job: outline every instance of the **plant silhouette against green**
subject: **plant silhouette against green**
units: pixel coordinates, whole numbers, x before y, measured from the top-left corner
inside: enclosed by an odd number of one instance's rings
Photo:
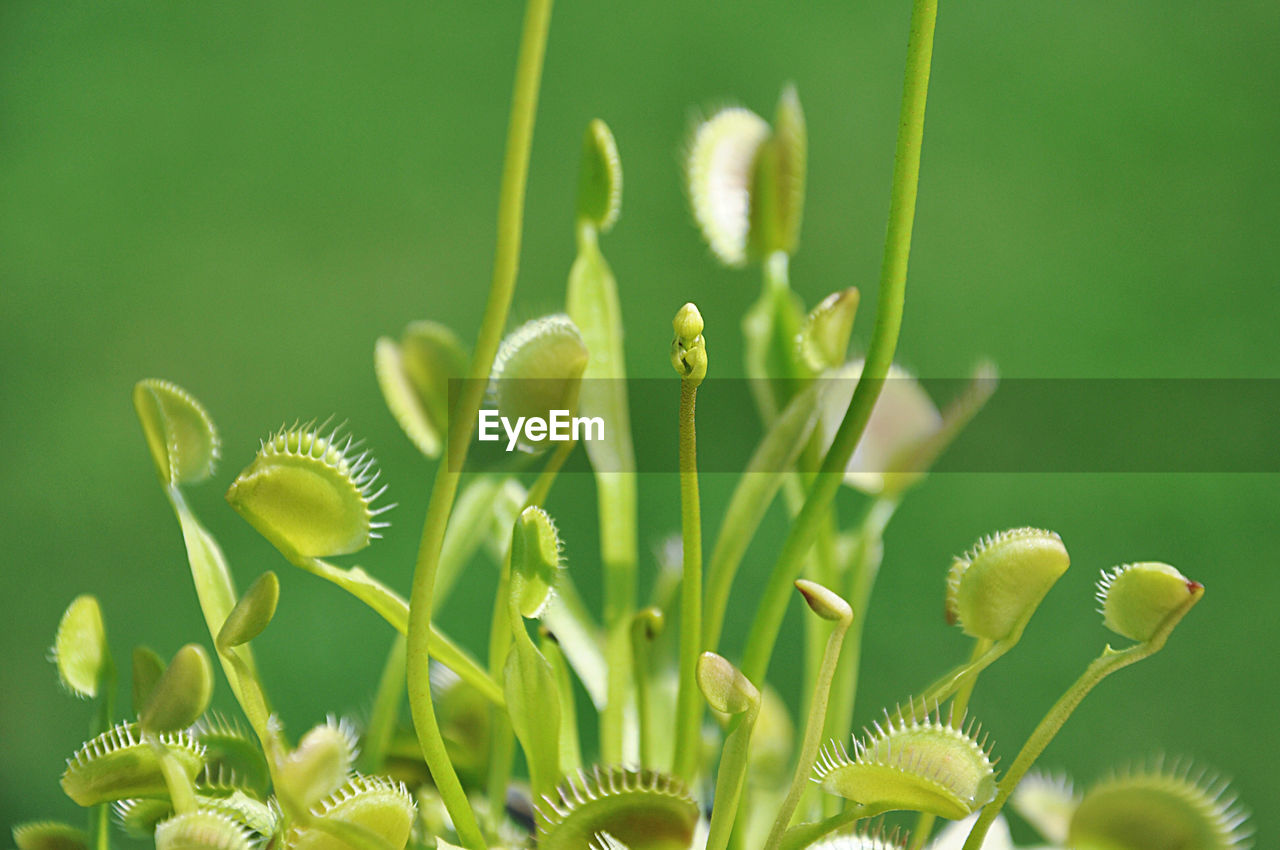
[[[583,140],[575,231],[578,254],[569,272],[563,312],[535,319],[503,337],[516,280],[530,147],[551,2],[528,0],[502,182],[492,288],[473,350],[436,316],[376,342],[374,368],[389,409],[415,447],[438,464],[408,600],[361,568],[328,560],[362,551],[387,525],[374,459],[338,427],[305,423],[271,432],[226,492],[227,501],[293,565],[335,584],[377,612],[397,634],[364,729],[334,717],[292,741],[272,706],[251,649],[281,604],[278,578],[269,570],[239,594],[220,547],[186,502],[183,490],[212,476],[221,450],[213,418],[188,391],[162,380],[141,381],[133,397],[151,455],[180,525],[209,638],[165,659],[144,646],[132,650],[130,712],[116,705],[117,676],[102,611],[93,596],[76,597],[57,628],[53,657],[66,690],[98,703],[93,737],[69,758],[61,787],[89,813],[88,830],[43,820],[13,830],[20,850],[109,850],[113,824],[166,850],[402,850],[406,847],[632,850],[872,850],[891,847],[1010,848],[1006,802],[1053,846],[1095,850],[1227,850],[1248,845],[1244,817],[1220,783],[1163,760],[1130,767],[1078,793],[1068,780],[1028,771],[1078,704],[1107,675],[1157,652],[1205,590],[1169,564],[1135,563],[1104,572],[1098,593],[1105,626],[1132,643],[1103,651],[1052,707],[1005,768],[966,708],[983,671],[1012,649],[1071,559],[1054,532],[1021,527],[985,536],[937,576],[949,619],[973,641],[969,658],[852,735],[862,632],[889,522],[903,499],[995,389],[994,370],[980,366],[969,389],[942,410],[893,362],[904,303],[937,0],[914,0],[882,273],[870,345],[861,357],[847,353],[859,299],[857,289],[838,290],[808,311],[789,284],[789,261],[799,246],[807,157],[806,125],[797,90],[784,88],[772,124],[745,108],[725,108],[699,125],[688,144],[685,178],[695,220],[715,256],[730,267],[761,266],[762,294],[742,315],[745,366],[766,431],[726,506],[704,566],[696,444],[696,391],[710,373],[716,329],[688,302],[674,315],[672,415],[678,417],[681,526],[674,581],[659,577],[650,600],[639,602],[636,482],[617,282],[600,246],[622,211],[622,170],[616,142],[604,121],[591,121]],[[601,438],[583,442],[597,482],[600,552],[576,560],[601,567],[605,604],[593,613],[579,595],[546,500],[575,442],[519,444],[542,468],[532,481],[514,471],[465,472],[480,407],[528,419],[568,409],[609,422]],[[718,653],[734,578],[763,513],[779,494],[791,516],[738,664]],[[500,572],[485,658],[457,645],[432,621],[466,566],[482,549]],[[802,723],[796,722],[765,678],[793,589],[806,605]],[[207,712],[219,666],[244,719]],[[843,484],[865,493],[863,513],[852,522],[836,516],[834,497]],[[599,741],[583,740],[575,694],[581,687],[598,716]],[[916,813],[910,833],[872,819],[889,812]]]

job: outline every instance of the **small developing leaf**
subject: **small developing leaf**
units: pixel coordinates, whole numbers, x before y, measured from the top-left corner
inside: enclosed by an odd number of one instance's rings
[[[757,157],[770,132],[768,124],[756,114],[744,108],[728,108],[718,112],[695,129],[686,160],[686,185],[694,216],[704,238],[720,261],[728,266],[743,266],[747,261],[750,218]]]
[[[348,720],[330,717],[326,723],[315,726],[304,735],[295,749],[280,759],[276,765],[275,778],[277,793],[291,805],[302,810],[308,810],[339,790],[348,779],[358,753],[357,735]]]
[[[735,715],[758,709],[760,702],[760,692],[750,681],[726,659],[715,653],[707,651],[699,657],[697,668],[697,683],[708,703],[713,709],[723,714]]]
[[[88,850],[89,843],[87,834],[82,830],[63,823],[51,821],[38,821],[19,824],[13,827],[12,835],[18,850]]]
[[[811,610],[824,620],[833,621],[851,621],[853,613],[849,604],[836,593],[817,583],[803,579],[798,579],[794,584],[800,592]]]
[[[255,581],[240,599],[227,618],[217,636],[216,645],[223,650],[241,645],[254,639],[264,630],[274,616],[279,596],[279,579],[273,571],[266,571]]]
[[[208,708],[213,688],[213,671],[209,656],[202,646],[188,643],[176,653],[154,687],[138,718],[143,731],[154,733],[173,732],[191,726]]]
[[[342,827],[356,827],[371,832],[380,837],[394,850],[402,850],[407,844],[416,815],[416,807],[411,796],[403,784],[382,777],[357,775],[311,810],[312,823],[295,825],[286,832],[283,845],[290,850],[350,850],[349,844],[324,827],[331,826],[341,833]]]
[[[102,678],[108,664],[108,650],[102,614],[97,599],[91,595],[80,595],[72,601],[61,618],[56,634],[52,654],[62,684],[75,695],[85,699],[97,696]]]
[[[139,645],[132,652],[132,704],[135,714],[140,713],[148,701],[156,683],[164,673],[166,665],[163,659],[154,651],[147,647]]]
[[[977,740],[974,727],[962,731],[934,717],[906,720],[899,711],[895,717],[887,713],[884,727],[878,723],[860,739],[854,739],[852,756],[834,740],[825,746],[815,767],[816,778],[825,791],[875,808],[920,811],[951,819],[964,818],[991,800],[995,793],[994,771],[987,748]]]
[[[1031,528],[1019,528],[998,533],[979,540],[968,552],[954,560],[947,579],[946,612],[949,623],[959,623],[967,635],[994,640],[1002,640],[1021,632],[1048,591],[1069,566],[1070,559],[1060,537],[1054,532]]]
[[[467,354],[456,334],[448,327],[432,321],[417,321],[407,326],[399,343],[388,337],[379,338],[375,347],[375,373],[386,404],[408,437],[426,457],[435,458],[439,456],[447,429],[449,402],[449,381],[462,378],[466,374]]]
[[[157,825],[155,829],[156,850],[250,850],[254,843],[244,826],[229,816],[218,812],[206,810],[196,810],[175,815]]]
[[[334,430],[326,435],[310,425],[283,429],[266,438],[253,461],[230,486],[225,498],[242,516],[290,559],[340,555],[356,552],[368,545],[386,523],[374,521],[377,515],[394,506],[372,507],[385,488],[374,490],[378,475],[370,452],[354,454],[353,439]]]
[[[215,426],[205,408],[184,389],[166,381],[150,379],[136,383],[133,395],[134,404],[161,480],[166,484],[176,485],[196,483],[207,478],[213,473],[219,454],[219,440]]]
[[[537,506],[529,506],[522,511],[514,526],[511,549],[511,585],[512,601],[523,618],[539,618],[553,595],[561,565],[561,542],[554,522],[544,510]]]
[[[89,806],[134,797],[167,797],[168,791],[155,749],[143,739],[138,724],[121,723],[86,743],[71,758],[61,780],[63,789],[71,799],[81,806]],[[194,779],[203,767],[205,751],[187,732],[161,733],[159,739],[189,777]]]
[[[608,126],[601,119],[594,119],[589,125],[585,134],[579,177],[577,212],[579,218],[589,222],[600,232],[609,232],[620,214],[622,186],[622,171],[615,140]]]
[[[527,322],[505,337],[499,349],[490,378],[487,395],[501,416],[515,422],[522,417],[547,419],[553,410],[576,410],[581,379],[588,362],[589,354],[580,331],[566,314],[554,314]],[[531,453],[545,448],[545,443],[533,442],[523,435],[517,447]]]
[[[541,850],[582,850],[600,833],[606,833],[632,850],[689,850],[699,816],[698,806],[678,779],[655,771],[596,767],[569,775],[552,793],[544,796],[536,803],[537,845]]]
[[[1189,765],[1167,767],[1160,761],[1149,767],[1130,770],[1097,783],[1086,792],[1071,817],[1065,845],[1082,850],[1165,850],[1176,847],[1185,850],[1231,850],[1248,847],[1251,831],[1246,824],[1247,814],[1228,793],[1227,783],[1203,778],[1203,772],[1192,778]]]
[[[828,295],[806,315],[797,341],[801,360],[816,374],[845,362],[849,342],[860,299],[860,292],[855,286]]]
[[[778,251],[793,255],[798,246],[805,190],[807,151],[807,133],[803,112],[794,86],[788,84],[781,93],[775,115],[773,131],[761,145],[757,153],[753,181],[754,191],[750,197],[749,253],[753,256],[766,257]]]
[[[1106,627],[1121,635],[1140,642],[1148,641],[1163,627],[1173,625],[1167,621],[1172,617],[1179,618],[1204,595],[1204,587],[1200,583],[1190,580],[1174,567],[1157,561],[1118,566],[1103,573],[1098,585],[1097,596]]]

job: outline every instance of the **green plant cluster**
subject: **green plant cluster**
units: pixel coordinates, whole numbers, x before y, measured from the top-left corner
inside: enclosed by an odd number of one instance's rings
[[[339,427],[308,422],[272,432],[226,491],[227,502],[293,565],[337,585],[378,613],[397,634],[366,725],[333,718],[294,739],[275,712],[251,650],[280,603],[279,580],[268,570],[241,594],[217,542],[186,502],[183,490],[213,476],[221,447],[213,418],[187,390],[162,380],[140,381],[133,399],[162,486],[179,523],[210,642],[187,644],[167,661],[143,646],[132,650],[129,712],[116,705],[117,674],[101,609],[91,595],[74,599],[56,630],[53,657],[66,690],[97,703],[94,736],[69,758],[62,789],[89,813],[88,830],[43,820],[14,829],[19,850],[109,850],[113,824],[166,850],[400,850],[423,847],[671,850],[1014,847],[1003,812],[1006,802],[1053,847],[1087,850],[1226,850],[1247,845],[1248,829],[1224,786],[1181,764],[1157,761],[1120,772],[1077,793],[1069,781],[1033,772],[1034,762],[1090,690],[1109,674],[1158,652],[1205,589],[1168,564],[1141,561],[1105,571],[1097,592],[1104,622],[1126,645],[1104,648],[1016,751],[995,747],[966,710],[982,671],[1010,651],[1070,561],[1065,543],[1052,531],[1022,527],[986,535],[938,575],[948,617],[972,642],[969,660],[920,688],[855,736],[852,727],[862,633],[889,523],[899,505],[995,389],[994,370],[981,366],[968,390],[942,409],[893,361],[904,300],[936,3],[915,0],[883,270],[871,343],[861,357],[848,355],[859,292],[842,289],[808,310],[788,284],[789,260],[799,247],[805,183],[807,132],[798,92],[785,88],[772,123],[743,108],[724,109],[697,126],[689,144],[685,175],[694,218],[719,261],[762,269],[763,291],[742,317],[746,364],[765,432],[711,539],[705,566],[697,458],[697,391],[716,375],[713,328],[689,302],[673,318],[671,411],[679,420],[681,540],[649,600],[638,600],[636,482],[617,283],[599,244],[622,213],[622,165],[610,128],[596,120],[585,131],[575,230],[579,255],[569,271],[563,312],[531,320],[504,336],[517,265],[525,183],[550,2],[530,0],[519,58],[490,299],[474,349],[436,320],[409,323],[400,339],[377,340],[374,371],[392,414],[425,457],[439,462],[408,599],[361,568],[331,561],[364,549],[388,525],[374,458]],[[545,507],[559,471],[577,443],[520,444],[522,461],[542,464],[533,478],[514,468],[464,472],[482,402],[516,419],[568,408],[610,424],[582,447],[596,474],[600,553],[576,552]],[[755,609],[746,648],[737,663],[718,653],[732,586],[756,527],[775,498],[794,519]],[[499,570],[486,658],[458,645],[432,621],[468,562],[482,549]],[[806,609],[803,667],[803,716],[793,719],[766,678],[784,615],[797,592]],[[580,569],[601,569],[606,597],[599,612],[584,604],[563,556],[568,548]],[[217,666],[244,718],[209,713]],[[837,516],[834,495],[844,485],[867,494],[855,520]],[[582,691],[597,715],[598,740],[585,741],[577,713]],[[907,834],[878,817],[894,812],[914,813]]]

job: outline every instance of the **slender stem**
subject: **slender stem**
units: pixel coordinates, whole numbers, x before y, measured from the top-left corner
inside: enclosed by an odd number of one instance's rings
[[[762,681],[785,613],[790,584],[794,581],[826,509],[834,497],[849,460],[860,439],[893,360],[901,324],[919,174],[924,118],[938,0],[914,0],[903,96],[893,174],[888,225],[875,324],[862,375],[814,484],[783,546],[753,624],[744,657],[743,672],[752,681]]]
[[[552,634],[544,629],[540,641],[541,652],[550,664],[555,677],[560,706],[560,752],[559,771],[560,775],[567,775],[581,768],[582,758],[577,719],[576,704],[571,675],[567,663],[558,643]]]
[[[828,637],[815,683],[799,756],[789,790],[779,811],[765,845],[765,850],[778,850],[786,830],[806,789],[810,784],[809,779],[821,742],[831,686],[840,656],[842,643],[852,623],[851,611],[846,608],[845,617],[837,622]]]
[[[713,805],[705,850],[725,850],[734,831],[742,792],[745,783],[748,763],[750,738],[759,712],[758,694],[756,700],[745,712],[735,715],[730,719],[717,775]]]
[[[649,700],[650,655],[652,644],[651,628],[656,616],[660,623],[661,614],[659,609],[649,609],[636,615],[630,629],[630,639],[632,658],[631,668],[633,677],[637,716],[639,762],[642,767],[652,767],[652,727]]]
[[[552,0],[528,0],[519,53],[499,202],[497,237],[493,276],[487,304],[465,384],[450,421],[446,458],[438,467],[422,533],[411,594],[408,639],[407,688],[415,726],[423,754],[462,844],[469,850],[486,850],[486,843],[445,748],[431,700],[428,663],[434,586],[442,543],[487,379],[499,346],[515,288],[521,240],[527,174]]]
[[[679,650],[679,682],[676,712],[676,731],[673,772],[687,781],[692,780],[697,769],[701,750],[699,728],[702,698],[696,683],[697,661],[701,650],[702,566],[700,507],[696,455],[695,409],[698,382],[682,379],[679,419],[679,458],[682,518],[683,564]]]

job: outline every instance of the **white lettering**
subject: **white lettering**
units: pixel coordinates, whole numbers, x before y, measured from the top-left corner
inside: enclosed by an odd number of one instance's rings
[[[500,438],[497,432],[490,433],[490,429],[499,427],[497,410],[485,409],[479,409],[478,438],[481,441],[498,441]]]
[[[550,410],[548,418],[538,417],[518,417],[514,420],[502,416],[495,409],[479,409],[478,414],[478,430],[477,439],[481,441],[500,441],[504,431],[507,439],[506,452],[514,451],[523,439],[527,444],[545,441],[558,442],[604,440],[605,424],[603,417],[575,417],[567,410]]]

